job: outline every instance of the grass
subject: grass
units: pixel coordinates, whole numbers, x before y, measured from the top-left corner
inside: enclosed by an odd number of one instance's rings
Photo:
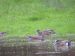
[[[50,28],[55,30],[57,33],[57,34],[64,35],[68,33],[75,33],[75,6],[74,2],[75,2],[74,0],[55,0],[57,1],[53,0],[10,0],[12,1],[8,0],[0,0],[0,29],[1,33],[3,31],[8,33],[8,36],[20,36],[36,34],[35,31],[38,29],[42,29],[40,30]]]

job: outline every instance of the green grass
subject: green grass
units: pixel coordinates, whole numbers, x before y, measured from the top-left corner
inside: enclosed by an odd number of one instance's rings
[[[36,33],[34,32],[38,29],[42,29],[40,30],[50,28],[55,30],[58,34],[63,35],[67,34],[68,33],[75,33],[75,6],[74,2],[75,2],[74,0],[55,0],[57,1],[53,0],[0,0],[0,31],[2,31],[7,32],[9,36],[13,36],[18,35],[16,36],[21,36],[26,35],[24,36],[31,34],[29,35],[34,34]]]

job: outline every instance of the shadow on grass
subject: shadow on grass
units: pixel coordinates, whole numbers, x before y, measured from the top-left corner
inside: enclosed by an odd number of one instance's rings
[[[37,21],[44,20],[44,18],[38,17],[30,17],[30,18],[26,20],[31,21]]]

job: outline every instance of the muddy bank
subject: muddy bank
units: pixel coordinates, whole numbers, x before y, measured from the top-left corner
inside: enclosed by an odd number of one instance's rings
[[[19,46],[7,47],[0,46],[0,56],[35,56],[33,54],[37,52],[39,50],[36,46],[30,45],[25,46],[27,45],[23,46]],[[43,49],[43,51],[45,50],[47,49]],[[41,49],[40,48],[40,50],[41,50]]]
[[[34,44],[36,45],[32,44],[19,46],[0,46],[0,56],[75,56],[75,48],[73,48],[68,52],[66,54],[66,52],[59,54],[55,54],[53,55],[52,53],[52,55],[48,53],[49,54],[38,54],[38,55],[35,53],[42,52],[53,52],[54,51],[53,47],[48,44],[50,43],[43,43],[39,44]],[[51,48],[50,49],[50,47],[51,47]]]
[[[34,55],[38,56],[39,55],[34,54],[40,51],[43,52],[51,51],[49,47],[48,48],[49,43],[39,43],[37,44],[31,44],[19,46],[0,46],[0,56],[36,56]]]

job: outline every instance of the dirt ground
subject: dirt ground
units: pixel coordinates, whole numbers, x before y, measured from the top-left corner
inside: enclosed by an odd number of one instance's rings
[[[62,54],[52,54],[48,53],[44,54],[46,53],[42,54],[37,54],[35,53],[42,52],[54,52],[54,51],[53,47],[49,48],[49,43],[41,43],[43,44],[30,45],[16,46],[9,46],[11,47],[7,46],[8,47],[4,46],[0,46],[0,56],[75,56],[75,47],[74,49],[75,43],[72,43],[72,47],[70,51],[61,53]]]
[[[24,46],[10,47],[0,47],[0,56],[75,56],[75,48],[71,49],[69,52],[65,52],[60,54],[51,54],[53,55],[49,54],[36,54],[36,53],[41,51],[42,52],[51,52],[54,51],[49,49],[49,48],[42,47],[44,48],[42,48],[38,46],[29,45],[31,46]]]

